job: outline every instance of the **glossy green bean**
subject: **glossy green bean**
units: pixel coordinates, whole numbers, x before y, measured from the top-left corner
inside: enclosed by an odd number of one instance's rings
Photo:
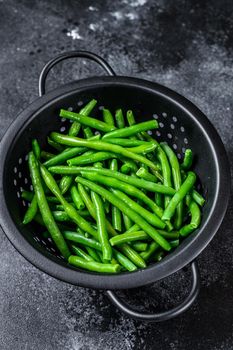
[[[89,139],[94,136],[92,131],[90,127],[87,127],[83,128],[83,133],[86,139]]]
[[[92,172],[93,173],[87,172],[83,172],[82,175],[92,181],[94,181],[110,187],[113,187],[120,190],[129,195],[135,197],[139,199],[143,202],[160,218],[161,218],[163,214],[163,210],[159,207],[145,194],[140,190],[132,185],[126,183],[115,178],[99,175],[98,173]],[[161,226],[165,227],[165,225],[161,222],[160,221]]]
[[[113,250],[113,255],[119,263],[129,271],[133,271],[137,270],[137,266],[129,259],[124,255],[116,249]]]
[[[121,145],[119,146],[128,147],[133,147],[142,146],[146,146],[149,142],[138,140],[122,138],[106,138],[105,142],[112,144]]]
[[[80,268],[85,269],[91,271],[104,273],[108,273],[113,274],[118,272],[121,270],[120,265],[116,264],[105,264],[92,261],[86,261],[86,260],[76,256],[71,255],[68,260],[70,264]]]
[[[157,262],[161,261],[164,257],[165,256],[164,251],[163,251],[159,250],[161,251],[156,252],[153,257],[153,260]]]
[[[36,158],[36,159],[40,159],[41,155],[41,151],[40,146],[37,140],[38,139],[33,139],[32,142],[32,150]]]
[[[171,199],[168,205],[165,209],[164,213],[162,217],[162,220],[170,220],[174,214],[177,206],[184,198],[186,195],[191,189],[195,183],[196,179],[196,177],[195,173],[194,173],[190,171],[190,173],[189,171],[185,180],[178,191],[176,193]]]
[[[191,219],[190,223],[182,227],[179,232],[180,232],[180,235],[184,237],[191,233],[192,232],[199,227],[201,220],[201,213],[199,207],[196,203],[196,202],[192,200],[189,206],[189,210],[191,215]]]
[[[68,214],[72,221],[76,223],[78,227],[79,227],[86,232],[90,233],[90,234],[96,238],[98,237],[96,230],[93,229],[90,223],[83,218],[71,204],[66,201],[61,192],[56,182],[52,176],[46,168],[42,165],[41,164],[40,168],[42,176],[47,186],[50,190],[59,200],[63,206],[64,207],[64,211]]]
[[[182,182],[181,179],[180,167],[179,162],[175,154],[171,148],[169,147],[167,143],[160,143],[160,145],[166,154],[170,163],[171,167],[173,182],[176,191],[177,190],[178,191],[180,187]],[[174,225],[177,230],[181,227],[183,220],[183,201],[181,201],[177,206],[176,210],[175,219]]]
[[[73,181],[73,177],[68,175],[64,175],[66,176],[63,176],[59,184],[59,189],[60,187],[61,192],[63,195],[68,191],[71,186]]]
[[[71,244],[71,247],[73,251],[75,254],[76,255],[88,261],[96,261],[93,258],[82,249],[74,244]]]
[[[191,193],[191,195],[193,199],[198,205],[203,206],[205,204],[205,200],[203,196],[198,192],[195,190],[194,189]]]
[[[148,247],[148,243],[137,241],[138,242],[134,242],[133,241],[132,246],[137,252],[141,252],[146,251]]]
[[[58,249],[61,253],[66,259],[69,257],[70,253],[69,249],[51,213],[44,191],[37,161],[33,152],[29,152],[29,168],[33,186],[36,195],[38,206],[42,216],[44,222],[54,242]]]
[[[115,195],[104,188],[90,181],[80,177],[77,177],[76,180],[80,183],[94,191],[116,206],[125,214],[130,217],[131,220],[138,224],[141,228],[143,230],[153,239],[165,250],[170,251],[171,247],[167,240],[160,236],[154,227],[153,227],[137,213],[133,210],[118,197],[115,196]],[[114,191],[116,190],[111,190]]]
[[[106,225],[106,221],[104,208],[102,199],[101,198],[97,193],[93,192],[91,192],[91,196],[93,203],[95,207],[96,215],[97,229],[98,235],[98,239],[101,244],[102,249],[103,259],[107,261],[111,260],[112,256],[112,252],[111,245],[110,246]]]
[[[180,166],[181,166],[182,169],[187,171],[188,170],[191,168],[193,161],[193,154],[191,149],[186,149],[185,152],[183,161]]]
[[[31,222],[35,216],[37,212],[38,207],[37,203],[37,199],[36,195],[34,195],[30,204],[24,216],[23,223],[23,224],[27,224]]]
[[[100,260],[98,253],[97,255],[97,251],[94,250],[96,249],[86,246],[85,248],[87,251],[89,255],[90,256],[92,257],[94,261],[101,262],[101,258]]]
[[[123,244],[123,245],[119,247],[119,250],[130,260],[138,267],[142,268],[146,267],[146,265],[144,261],[140,256],[133,248],[126,244]],[[89,195],[84,186],[80,183],[78,183],[78,188],[80,195],[81,195],[84,202],[91,215],[94,219],[96,219],[96,215],[93,204]],[[118,234],[117,233],[112,226],[108,220],[106,220],[107,230],[110,236],[115,236]],[[125,267],[127,270],[127,265]]]
[[[64,150],[63,152],[49,159],[45,162],[44,161],[44,166],[48,167],[57,165],[58,164],[62,164],[66,162],[69,159],[83,153],[88,149],[84,147],[72,147],[72,148]]]
[[[152,242],[152,244],[151,242],[147,250],[141,253],[140,254],[141,257],[146,261],[148,261],[150,258],[154,253],[158,248],[159,250],[159,246],[156,242]]]
[[[145,240],[149,238],[151,238],[143,231],[139,231],[135,232],[131,232],[120,234],[111,238],[110,241],[109,241],[112,246],[119,245],[123,243],[127,243],[129,242],[141,240]]]
[[[121,212],[118,208],[113,205],[112,206],[112,225],[115,230],[120,231],[121,231],[122,227],[122,217]],[[115,159],[113,159],[110,164],[110,169],[114,171],[117,171],[118,169],[118,161]]]
[[[135,124],[136,124],[135,118],[133,113],[132,110],[128,110],[126,114],[127,118],[127,119],[129,126],[131,126]],[[131,136],[130,138],[138,140],[143,141],[144,139],[139,132],[136,136]]]
[[[125,229],[127,230],[131,229],[129,228],[132,227],[133,224],[132,221],[127,215],[123,214],[122,216],[123,218]]]
[[[85,205],[81,197],[77,188],[77,186],[73,185],[70,190],[71,196],[73,201],[75,205],[78,210],[81,210],[85,208]]]
[[[83,115],[88,116],[91,112],[95,106],[97,102],[95,99],[93,99],[87,103],[80,111],[79,113]],[[74,121],[76,122],[73,122],[69,130],[68,134],[71,136],[77,136],[80,130],[81,126],[79,122],[78,121]]]
[[[55,132],[51,132],[51,136],[55,141],[68,146],[81,146],[86,147],[100,151],[110,151],[120,155],[124,157],[127,157],[134,160],[145,164],[156,171],[157,171],[157,166],[152,162],[145,157],[141,155],[128,150],[120,146],[106,143],[107,142],[99,141],[92,141],[64,135]],[[157,177],[161,180],[163,180],[160,173],[158,171],[157,173]]]
[[[114,119],[112,114],[109,109],[105,109],[104,107],[103,112],[103,119],[105,123],[111,126],[115,126],[114,123]]]
[[[50,146],[58,151],[58,152],[62,152],[64,150],[64,146],[63,146],[59,143],[58,143],[50,138],[51,137],[47,137],[47,141]]]
[[[118,179],[122,181],[130,184],[134,186],[142,189],[142,188],[152,192],[158,192],[163,194],[167,194],[171,196],[173,196],[176,192],[172,187],[168,187],[163,185],[151,182],[141,179],[139,179],[136,177],[129,176],[116,171],[114,171],[107,169],[99,169],[92,167],[86,167],[64,166],[55,166],[49,168],[49,171],[55,174],[68,175],[75,175],[86,172],[93,172],[93,171],[100,174],[101,175],[112,177]]]
[[[78,243],[84,246],[88,246],[95,249],[95,250],[102,251],[101,244],[94,239],[85,237],[86,236],[82,234],[74,231],[69,231],[67,230],[62,232],[65,239],[71,241]]]
[[[149,171],[143,167],[141,167],[136,173],[137,176],[145,180],[153,182],[157,182],[157,180],[156,176],[153,175],[149,173]]]
[[[121,109],[117,109],[119,110],[116,110],[115,115],[116,124],[118,129],[123,129],[125,126],[125,122],[122,110]]]
[[[56,155],[52,153],[48,152],[42,150],[41,153],[41,158],[47,161],[55,157]],[[51,164],[54,165],[56,164]]]
[[[100,152],[93,152],[92,154],[88,155],[84,154],[80,156],[67,160],[67,162],[69,166],[78,165],[82,165],[93,164],[93,163],[109,159],[116,158],[116,156],[114,153],[108,152],[104,152],[98,151]]]
[[[141,132],[158,128],[158,122],[155,120],[149,120],[151,121],[142,122],[128,127],[124,127],[120,129],[114,130],[105,134],[103,137],[103,139],[112,138],[121,138],[133,136]]]
[[[105,132],[109,132],[114,130],[117,129],[113,126],[106,124],[106,123],[92,117],[85,116],[81,114],[72,112],[67,110],[61,109],[60,112],[60,117],[61,117],[73,120],[78,122],[83,125],[88,126],[97,130]]]

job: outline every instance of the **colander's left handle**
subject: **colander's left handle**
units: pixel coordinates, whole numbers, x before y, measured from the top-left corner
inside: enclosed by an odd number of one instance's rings
[[[61,54],[60,54],[54,58],[49,61],[44,67],[41,72],[39,79],[39,96],[41,96],[45,94],[45,85],[47,76],[49,72],[54,66],[60,62],[70,58],[85,58],[93,61],[97,63],[105,70],[107,74],[111,76],[115,76],[116,75],[114,71],[108,63],[101,57],[94,53],[87,51],[82,51],[79,50],[75,51],[65,52]]]

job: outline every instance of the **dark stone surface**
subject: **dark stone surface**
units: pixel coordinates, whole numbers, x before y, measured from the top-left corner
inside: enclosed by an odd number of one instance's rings
[[[58,0],[54,1],[0,0],[0,133],[1,137],[19,112],[37,97],[37,83],[39,73],[45,62],[59,52],[74,49],[90,49],[106,58],[118,74],[141,77],[162,83],[176,90],[187,97],[203,110],[218,130],[226,146],[232,165],[233,159],[233,101],[232,97],[233,87],[233,6],[232,1],[172,1],[158,0],[86,1]],[[144,349],[182,349],[228,350],[233,349],[233,246],[232,242],[233,210],[232,200],[227,215],[217,235],[198,259],[202,278],[202,288],[198,300],[186,314],[174,320],[161,324],[146,324],[127,319],[114,309],[101,292],[73,287],[49,277],[32,266],[19,255],[1,232],[0,241],[0,350],[27,349],[34,350]],[[140,305],[143,298],[148,309],[161,309],[170,307],[182,299],[189,287],[188,274],[181,272],[150,287],[126,293],[133,303]],[[99,73],[95,65],[71,61],[56,68],[50,78],[49,89],[70,80]]]

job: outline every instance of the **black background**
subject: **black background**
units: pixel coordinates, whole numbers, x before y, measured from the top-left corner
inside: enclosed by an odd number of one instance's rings
[[[38,76],[45,62],[60,52],[73,49],[85,49],[92,50],[106,58],[118,74],[140,77],[159,82],[183,94],[197,105],[208,117],[216,127],[226,146],[232,164],[233,158],[233,97],[233,1],[174,1],[170,0],[72,1],[32,1],[0,0],[0,133],[1,137],[20,111],[38,97]],[[228,350],[233,349],[233,248],[232,242],[233,208],[231,200],[226,217],[217,235],[198,259],[202,278],[202,288],[197,301],[186,314],[164,324],[147,324],[127,319],[112,307],[102,292],[74,287],[56,280],[37,270],[16,252],[1,231],[0,238],[0,350],[24,349],[33,350],[80,350],[99,349],[103,350],[138,349],[183,349]],[[182,300],[189,288],[189,273],[180,272],[150,287],[127,292],[127,299],[138,306],[143,305],[149,310],[160,310],[168,308]],[[48,90],[70,80],[104,73],[92,63],[70,60],[52,71],[48,85]]]

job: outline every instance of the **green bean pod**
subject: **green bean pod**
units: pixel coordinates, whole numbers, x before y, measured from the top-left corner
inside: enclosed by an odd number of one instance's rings
[[[87,270],[96,272],[107,273],[113,274],[119,272],[121,268],[120,269],[120,265],[116,264],[105,264],[92,261],[88,261],[79,257],[71,255],[68,260],[70,264]]]
[[[73,201],[75,205],[78,210],[81,210],[85,208],[85,205],[80,195],[76,186],[74,185],[73,185],[70,190],[71,196]]]
[[[85,116],[88,116],[91,112],[95,106],[97,102],[95,99],[93,99],[87,103],[80,111],[80,115],[81,114]],[[77,136],[80,130],[81,126],[81,125],[78,121],[74,121],[76,122],[73,122],[69,130],[68,134],[71,136]]]

